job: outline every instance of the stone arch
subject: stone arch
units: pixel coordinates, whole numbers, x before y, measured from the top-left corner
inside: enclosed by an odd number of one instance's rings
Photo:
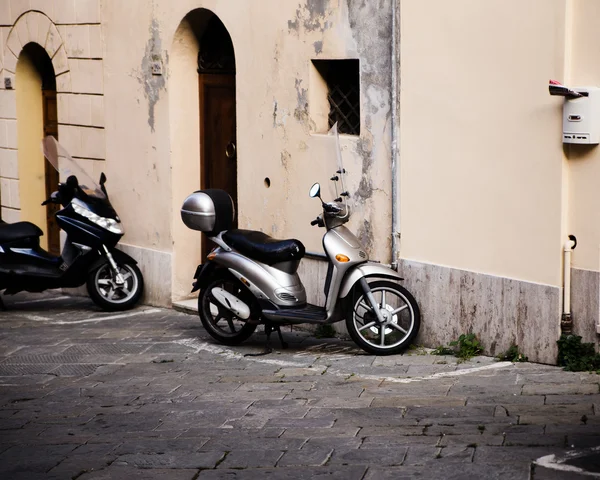
[[[23,195],[27,190],[27,186],[23,184],[20,172],[22,162],[31,155],[38,154],[39,147],[35,147],[35,152],[25,152],[19,147],[18,134],[21,129],[17,128],[20,107],[17,101],[19,93],[19,79],[17,74],[19,62],[22,58],[21,67],[26,63],[26,59],[31,53],[31,47],[39,49],[40,55],[47,56],[55,82],[52,88],[55,92],[71,92],[71,75],[64,41],[54,23],[45,15],[37,11],[29,11],[22,14],[13,25],[4,44],[4,61],[0,68],[2,75],[0,88],[5,89],[3,93],[4,117],[3,121],[7,126],[11,138],[7,140],[6,148],[0,148],[0,158],[2,175],[1,183],[4,188],[9,187],[10,193],[2,196],[2,207],[7,207],[7,221],[11,222],[23,220]],[[28,81],[22,85],[24,93],[31,87]],[[31,79],[28,73],[25,78]],[[25,118],[20,119],[27,123]]]
[[[4,49],[4,76],[14,80],[18,58],[24,46],[30,43],[35,43],[41,46],[45,50],[52,62],[56,77],[57,91],[69,91],[71,83],[69,63],[64,42],[55,24],[45,14],[35,11],[28,11],[19,17],[10,31]],[[18,88],[15,84],[12,88]]]

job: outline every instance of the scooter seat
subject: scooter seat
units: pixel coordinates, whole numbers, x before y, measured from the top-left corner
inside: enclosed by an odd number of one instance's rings
[[[38,237],[44,235],[41,229],[32,223],[24,221],[10,224],[8,223],[0,223],[0,243],[6,243],[33,237]]]
[[[268,265],[272,265],[283,262],[295,260],[299,260],[305,255],[305,247],[301,242],[295,239],[279,240],[271,237],[262,232],[249,230],[238,229],[234,229],[226,232],[222,237],[225,242],[236,250],[245,255]]]

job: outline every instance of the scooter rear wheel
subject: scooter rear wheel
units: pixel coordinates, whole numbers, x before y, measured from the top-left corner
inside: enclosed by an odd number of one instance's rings
[[[212,279],[206,287],[202,289],[198,298],[198,309],[200,319],[205,329],[214,339],[226,345],[239,345],[250,337],[256,329],[257,324],[252,324],[238,317],[232,312],[223,306],[211,293],[213,288],[220,287],[238,298],[244,302],[252,309],[254,299],[244,288],[239,282],[227,275],[223,274],[219,274]]]
[[[108,261],[89,273],[87,281],[87,289],[91,298],[98,306],[107,311],[120,311],[132,308],[139,300],[143,292],[144,284],[142,275],[137,265],[130,263],[118,263],[117,266],[125,282],[121,285],[116,282],[111,266]]]
[[[375,355],[389,355],[401,353],[412,343],[420,328],[420,312],[416,300],[405,288],[393,282],[387,281],[377,281],[369,284],[372,294],[385,321],[384,325],[379,323],[376,314],[361,288],[357,286],[348,303],[346,314],[346,327],[352,339],[364,350]]]

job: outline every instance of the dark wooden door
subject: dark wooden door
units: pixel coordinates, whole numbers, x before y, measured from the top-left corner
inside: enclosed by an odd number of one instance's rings
[[[226,190],[233,198],[236,211],[236,220],[234,226],[237,225],[237,161],[235,74],[199,74],[200,109],[201,171],[201,188],[216,188]],[[204,261],[208,252],[215,246],[202,235],[202,256]]]
[[[43,102],[43,119],[44,137],[52,134],[58,141],[57,103],[56,91],[52,90],[42,90]],[[48,251],[55,255],[60,255],[60,229],[55,218],[55,214],[61,207],[55,204],[47,204],[47,231]],[[51,193],[58,190],[59,174],[47,160],[45,163],[46,198],[49,198]]]

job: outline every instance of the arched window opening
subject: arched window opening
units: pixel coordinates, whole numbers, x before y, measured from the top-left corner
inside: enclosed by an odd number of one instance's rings
[[[235,74],[235,58],[233,46],[230,36],[225,26],[217,16],[213,15],[210,19],[200,39],[200,51],[198,55],[198,73],[203,74]]]

